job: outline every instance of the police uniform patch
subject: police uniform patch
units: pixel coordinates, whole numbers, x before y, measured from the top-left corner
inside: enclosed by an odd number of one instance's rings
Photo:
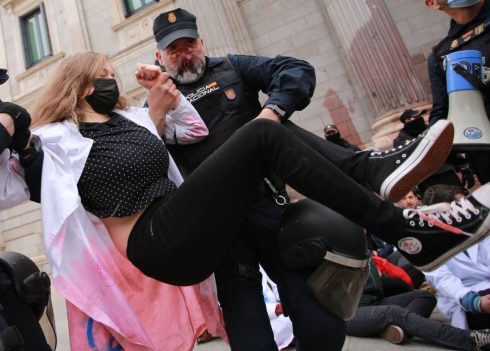
[[[198,88],[193,91],[189,93],[185,96],[187,100],[191,103],[193,103],[211,94],[220,89],[220,88],[217,81],[212,81],[206,85]]]
[[[177,19],[174,13],[172,12],[171,11],[168,15],[168,21],[169,23],[173,23],[176,22]]]
[[[236,98],[236,93],[234,89],[232,88],[230,88],[225,90],[225,96],[226,96],[228,100],[235,100]]]

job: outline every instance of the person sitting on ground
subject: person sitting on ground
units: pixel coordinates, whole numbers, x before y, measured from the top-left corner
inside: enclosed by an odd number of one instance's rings
[[[329,141],[342,147],[344,147],[353,151],[361,151],[361,149],[356,145],[350,143],[341,136],[341,134],[336,125],[332,124],[331,124],[324,126],[324,133],[325,139]]]
[[[357,310],[353,318],[347,322],[347,335],[359,337],[367,337],[379,335],[390,342],[398,344],[404,341],[409,336],[413,336],[448,347],[463,350],[481,350],[485,347],[490,345],[490,330],[474,331],[466,330],[447,325],[429,318],[436,304],[436,299],[430,292],[415,290],[390,296],[385,294],[382,280],[374,262],[370,259],[369,268],[369,276]]]

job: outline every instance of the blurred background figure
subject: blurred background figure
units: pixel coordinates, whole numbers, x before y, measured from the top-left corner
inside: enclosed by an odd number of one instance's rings
[[[350,143],[348,141],[341,137],[340,131],[338,130],[337,126],[333,124],[329,124],[324,127],[324,131],[325,139],[340,146],[347,148],[354,151],[361,151],[361,149],[357,146]]]

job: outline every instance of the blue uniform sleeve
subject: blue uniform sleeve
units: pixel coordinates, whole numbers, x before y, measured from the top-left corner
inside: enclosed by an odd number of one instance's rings
[[[447,92],[447,86],[446,82],[445,73],[438,64],[437,60],[433,52],[428,58],[428,67],[433,103],[432,110],[429,119],[429,125],[433,125],[437,121],[441,119],[446,119],[448,114],[449,99]]]
[[[304,109],[309,103],[314,92],[316,81],[315,72],[313,67],[308,62],[290,57],[278,56],[272,58],[260,56],[232,55],[227,55],[230,61],[246,85],[261,91],[269,96],[265,104],[274,104],[280,106],[286,113],[286,119],[295,111]]]
[[[41,202],[41,189],[42,169],[44,157],[44,153],[42,147],[41,140],[35,135],[32,136],[33,141],[33,145],[28,157],[21,155],[20,160],[25,172],[25,179],[29,189],[30,195],[30,200],[39,203]]]

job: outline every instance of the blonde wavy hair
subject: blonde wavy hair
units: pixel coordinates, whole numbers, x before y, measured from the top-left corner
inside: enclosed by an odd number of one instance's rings
[[[85,98],[93,83],[103,70],[105,64],[109,61],[107,56],[103,54],[92,52],[85,52],[66,57],[55,70],[54,74],[41,92],[34,109],[33,117],[31,127],[36,127],[51,123],[72,120],[78,125],[82,120],[82,112],[87,105]],[[127,109],[127,101],[124,97],[120,96],[116,107],[122,109]]]

